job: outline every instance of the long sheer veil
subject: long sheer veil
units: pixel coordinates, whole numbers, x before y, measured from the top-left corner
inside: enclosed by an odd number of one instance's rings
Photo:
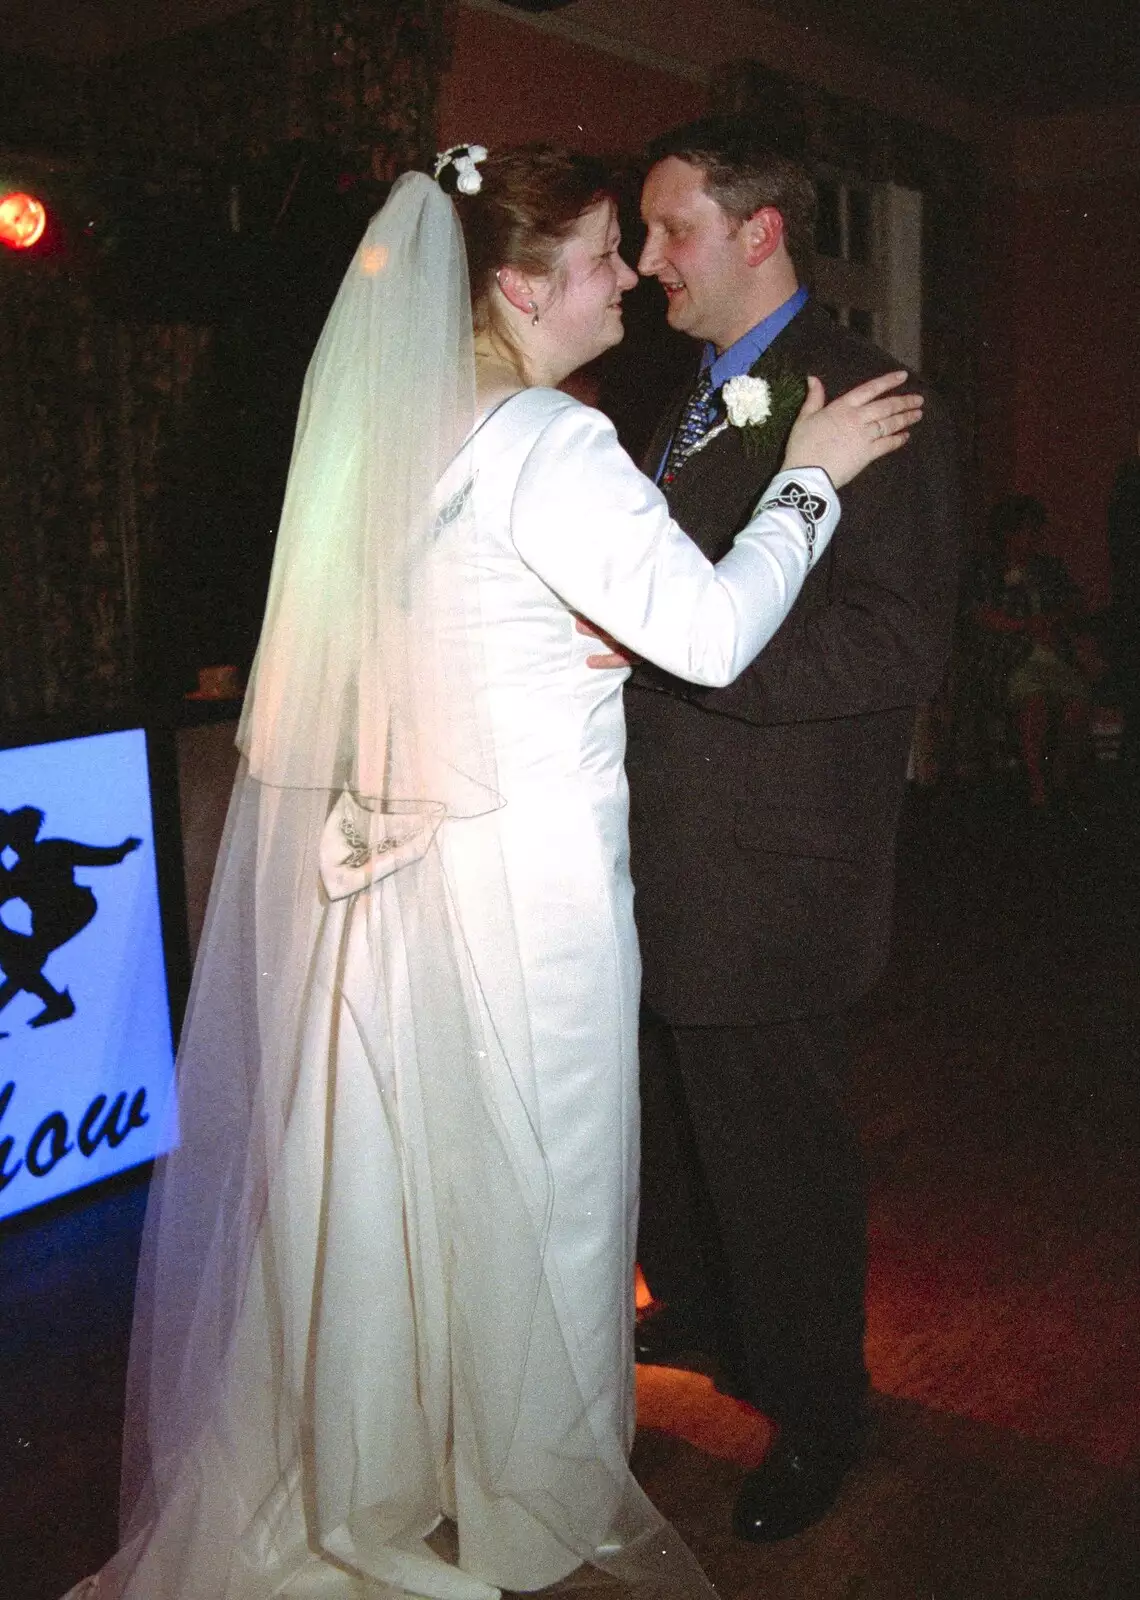
[[[713,1594],[690,1553],[635,1485],[620,1440],[582,1398],[547,1265],[551,1188],[540,1139],[527,1114],[525,1048],[509,1061],[477,984],[448,882],[440,830],[503,805],[479,695],[480,593],[448,556],[465,538],[465,481],[445,500],[438,487],[474,425],[474,368],[465,254],[453,205],[432,180],[407,174],[368,229],[337,296],[306,377],[262,636],[239,733],[240,761],[179,1054],[179,1147],[157,1168],[144,1239],[128,1389],[120,1550],[90,1592],[138,1600],[268,1600],[268,1596],[413,1594],[488,1600],[491,1582],[457,1566],[424,1541],[455,1498],[457,1461],[490,1500],[514,1503],[566,1552],[564,1570],[592,1561],[645,1597]],[[526,1013],[506,876],[489,831],[483,924],[494,928],[503,987]]]

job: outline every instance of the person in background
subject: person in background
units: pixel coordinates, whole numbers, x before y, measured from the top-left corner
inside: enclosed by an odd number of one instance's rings
[[[1140,776],[1140,435],[1136,436],[1137,451],[1121,464],[1114,481],[1107,512],[1107,535],[1111,580],[1111,657],[1117,691],[1124,720],[1120,752],[1121,767],[1128,781],[1135,783]]]
[[[1047,514],[1041,502],[1029,495],[1014,495],[994,505],[989,522],[989,549],[976,568],[969,595],[970,612],[976,625],[997,645],[994,667],[1000,699],[1015,720],[1019,751],[1025,767],[1030,807],[1041,810],[1052,792],[1074,788],[1088,754],[1090,687],[1075,658],[1075,641],[1085,610],[1083,600],[1062,562],[1041,549]]]

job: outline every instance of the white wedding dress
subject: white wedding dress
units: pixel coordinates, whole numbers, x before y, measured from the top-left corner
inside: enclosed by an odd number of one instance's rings
[[[324,901],[310,860],[289,890],[314,929],[302,1041],[267,1218],[257,1235],[232,1339],[218,1353],[217,1397],[189,1455],[168,1468],[152,1519],[79,1595],[115,1600],[292,1600],[411,1594],[442,1600],[491,1600],[499,1589],[533,1590],[557,1581],[623,1529],[638,1498],[625,1466],[634,1431],[633,1286],[638,1180],[637,1030],[639,967],[628,859],[622,671],[591,669],[585,659],[603,646],[575,629],[577,611],[671,672],[705,685],[729,682],[778,626],[838,512],[827,478],[811,470],[795,474],[815,498],[815,527],[788,504],[760,515],[716,570],[670,520],[662,495],[630,464],[605,417],[550,389],[514,395],[478,427],[439,485],[435,556],[479,584],[482,612],[475,697],[491,731],[501,804],[478,815],[447,817],[422,856],[359,893]],[[408,978],[419,885],[442,880],[457,964],[479,1014],[478,1108],[463,1087],[423,1083],[416,1038],[432,1026],[431,1003]],[[474,1117],[486,1118],[498,1154],[472,1174],[466,1137]],[[698,1570],[680,1563],[654,1594],[711,1595]],[[426,1543],[445,1514],[458,1523],[458,1552]],[[314,796],[310,830],[315,853],[330,801]],[[542,1269],[534,1275],[519,1232],[537,1240]]]

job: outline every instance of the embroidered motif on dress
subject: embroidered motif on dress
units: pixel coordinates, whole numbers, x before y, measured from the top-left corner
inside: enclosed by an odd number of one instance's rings
[[[356,869],[363,867],[373,856],[383,854],[395,848],[396,840],[385,838],[373,845],[357,829],[348,815],[343,815],[340,821],[340,830],[350,848],[350,854],[344,858],[340,864],[345,867]]]
[[[437,534],[454,522],[464,510],[474,488],[474,478],[472,475],[445,503],[436,516],[434,530]]]
[[[762,498],[761,509],[779,506],[787,506],[797,511],[804,519],[807,525],[806,533],[809,562],[814,561],[814,556],[817,526],[828,515],[829,503],[825,498],[814,493],[804,485],[793,479],[784,483],[776,494]]]

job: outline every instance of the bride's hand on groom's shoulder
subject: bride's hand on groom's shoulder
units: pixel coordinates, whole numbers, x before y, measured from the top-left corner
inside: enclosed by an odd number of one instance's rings
[[[891,394],[909,375],[899,369],[856,386],[828,404],[819,378],[808,377],[808,393],[791,431],[782,465],[784,469],[813,466],[823,468],[837,488],[848,482],[873,461],[900,448],[908,441],[910,428],[922,418],[923,397],[916,394]]]

